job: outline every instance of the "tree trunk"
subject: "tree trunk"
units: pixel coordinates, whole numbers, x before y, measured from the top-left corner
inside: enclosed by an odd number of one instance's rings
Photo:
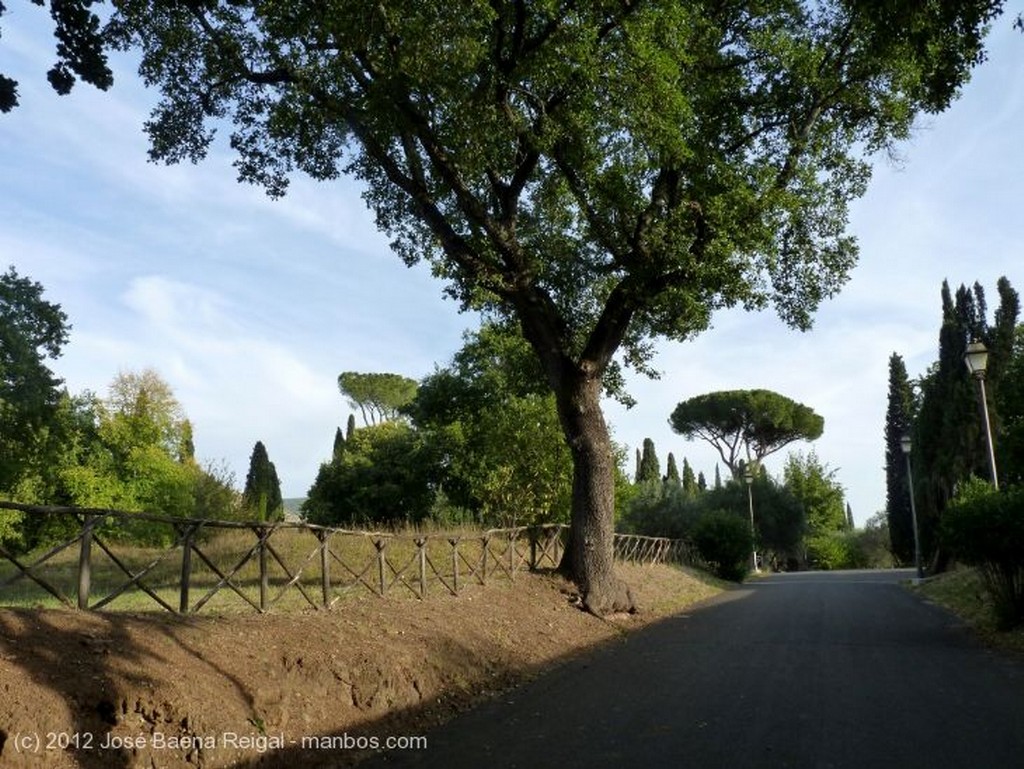
[[[584,608],[597,615],[635,611],[636,607],[629,586],[614,573],[614,519],[615,461],[609,432],[600,407],[601,384],[599,378],[576,376],[563,380],[556,395],[560,417],[573,460],[574,470],[571,522],[568,542],[559,570],[580,587]]]

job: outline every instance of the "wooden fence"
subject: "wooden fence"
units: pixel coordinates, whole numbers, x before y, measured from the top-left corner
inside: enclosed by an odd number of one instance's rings
[[[65,606],[97,611],[128,594],[144,596],[144,609],[154,603],[171,613],[188,614],[226,608],[225,595],[262,614],[278,604],[327,609],[348,594],[369,593],[382,597],[398,593],[425,600],[431,593],[458,595],[468,584],[485,584],[492,578],[515,579],[517,572],[557,567],[563,552],[567,526],[551,525],[450,533],[391,533],[356,531],[305,524],[199,520],[99,509],[31,506],[0,501],[0,508],[63,522],[67,536],[58,544],[41,553],[20,557],[0,544],[0,606],[27,600],[18,590],[27,583],[41,596],[40,589]],[[624,562],[697,564],[697,558],[687,542],[663,538],[615,534],[615,557]],[[119,533],[142,524],[165,532],[163,546],[144,548],[117,543]]]

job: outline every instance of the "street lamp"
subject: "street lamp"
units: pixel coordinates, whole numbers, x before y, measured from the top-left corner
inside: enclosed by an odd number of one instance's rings
[[[914,555],[915,567],[918,580],[923,577],[919,536],[916,512],[916,507],[911,465],[912,438],[908,435],[903,435],[900,440],[901,448],[906,458],[906,462],[908,485],[911,507],[912,521],[914,541]]]
[[[752,486],[754,478],[753,468],[749,464],[744,467],[744,478],[747,484],[752,548],[752,565],[754,573],[760,573],[756,549],[756,538],[754,520],[754,512],[752,492]]]
[[[998,489],[998,480],[991,427],[985,387],[985,379],[989,352],[982,342],[975,340],[968,345],[965,355],[965,362],[970,372],[979,383],[981,407],[985,428],[989,463],[992,483],[994,488]]]

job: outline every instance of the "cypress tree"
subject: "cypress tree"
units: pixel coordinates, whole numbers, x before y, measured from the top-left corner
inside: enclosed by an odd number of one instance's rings
[[[700,492],[706,491],[708,486],[703,471],[699,471],[697,479],[697,487]]]
[[[971,378],[964,363],[964,355],[969,341],[981,340],[991,352],[985,384],[997,453],[1001,423],[999,404],[1004,372],[1012,356],[1012,339],[1019,312],[1019,298],[1006,279],[1002,277],[998,284],[1000,303],[992,327],[986,321],[987,306],[983,288],[977,283],[970,290],[961,284],[953,299],[947,281],[942,286],[943,322],[939,338],[939,359],[923,380],[921,405],[914,423],[914,478],[922,547],[926,557],[934,554],[939,520],[959,484],[972,475],[987,479],[989,475],[987,446],[977,384]],[[936,565],[940,568],[944,565],[941,559]]]
[[[718,464],[716,462],[715,469],[715,475],[714,488],[717,490],[722,488],[722,483],[720,471]]]
[[[1000,305],[996,312],[993,327],[990,331],[990,346],[991,352],[987,382],[991,381],[990,403],[995,411],[992,416],[993,428],[996,432],[995,449],[1001,483],[1021,483],[1024,468],[1018,448],[1024,421],[1024,412],[1019,394],[1022,390],[1021,364],[1017,342],[1019,329],[1020,301],[1017,293],[1005,277],[1000,277],[997,286],[1000,297]]]
[[[685,456],[683,461],[682,482],[683,491],[690,495],[698,493],[698,482],[690,465]]]
[[[262,441],[257,441],[252,452],[243,495],[243,506],[249,512],[256,515],[259,520],[264,521],[282,520],[283,516],[283,503],[279,481],[274,464],[270,460],[266,449]]]
[[[913,416],[913,392],[902,357],[893,352],[889,362],[889,388],[885,427],[886,509],[891,551],[899,563],[909,563],[913,561],[914,547],[911,506],[905,457],[901,447],[901,436],[910,433]]]
[[[347,422],[345,440],[347,441],[351,441],[355,433],[356,429],[356,419],[354,414],[350,414]]]
[[[181,431],[181,436],[179,445],[178,458],[182,464],[191,464],[195,462],[195,450],[193,432],[193,428],[190,420],[186,419],[182,422]]]
[[[670,452],[667,459],[667,468],[665,481],[669,484],[673,484],[676,486],[681,486],[681,479],[675,459],[674,454]]]
[[[640,483],[661,481],[660,463],[657,457],[654,444],[651,438],[645,438],[643,445],[643,451],[637,475],[637,482]]]
[[[339,458],[344,451],[345,447],[345,437],[340,427],[337,427],[333,443],[332,454],[335,459]]]

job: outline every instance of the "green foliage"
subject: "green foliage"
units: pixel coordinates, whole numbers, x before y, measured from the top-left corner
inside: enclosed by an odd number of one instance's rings
[[[250,456],[250,462],[242,497],[243,508],[259,521],[275,521],[282,520],[284,516],[284,509],[279,480],[275,465],[270,461],[268,453],[262,441],[257,441]]]
[[[670,422],[674,430],[689,439],[699,438],[714,446],[735,478],[742,477],[741,466],[746,460],[759,465],[764,457],[797,440],[814,440],[823,433],[824,420],[810,408],[769,390],[736,390],[714,392],[694,397],[678,404],[670,417]]]
[[[684,456],[681,483],[684,492],[689,495],[693,495],[697,493],[701,490],[698,484],[698,480],[695,476],[692,467]]]
[[[886,411],[885,439],[886,443],[886,510],[888,517],[889,534],[892,539],[892,552],[901,563],[913,563],[913,517],[910,510],[910,488],[907,476],[906,459],[900,441],[904,435],[909,435],[914,413],[913,393],[902,357],[893,352],[889,359],[889,399]]]
[[[637,484],[646,483],[660,483],[662,479],[660,465],[653,440],[646,438],[643,443],[643,449],[636,479]]]
[[[958,560],[977,568],[992,599],[1000,628],[1008,629],[1024,623],[1024,488],[1017,486],[995,492],[990,485],[976,478],[963,485],[942,518],[941,535],[943,544],[950,549]]]
[[[0,278],[0,492],[11,491],[39,456],[39,450],[53,424],[60,394],[58,390],[61,381],[54,376],[46,364],[47,359],[58,357],[68,337],[67,317],[59,306],[43,299],[44,289],[40,284],[20,276],[12,265]]]
[[[643,483],[633,485],[620,522],[620,529],[626,532],[650,536],[661,536],[676,539],[689,539],[693,526],[703,509],[694,498],[683,493],[681,489],[670,486],[663,487],[659,484]]]
[[[20,511],[16,511],[4,509],[0,511],[0,545],[10,544],[17,545],[22,542],[21,524],[24,516]]]
[[[731,482],[718,489],[712,489],[699,493],[688,493],[683,488],[669,484],[663,485],[637,484],[622,519],[623,530],[644,535],[686,539],[692,539],[694,526],[701,517],[711,511],[728,510],[744,518],[749,530],[749,498],[746,483]],[[804,512],[802,507],[788,491],[768,478],[758,476],[749,490],[753,497],[758,550],[774,568],[795,568],[803,561]]]
[[[797,452],[789,454],[784,469],[784,483],[787,489],[800,503],[804,509],[808,534],[811,537],[827,536],[834,532],[844,531],[848,528],[843,488],[835,478],[836,471],[829,468],[819,460],[815,452],[812,451],[805,455]]]
[[[68,94],[78,78],[102,90],[108,89],[113,84],[113,77],[108,65],[100,18],[89,9],[90,2],[80,0],[76,2],[53,2],[49,4],[49,11],[54,24],[54,35],[57,40],[56,52],[57,61],[47,73],[47,79],[54,90],[59,94]],[[18,105],[17,82],[0,73],[0,113],[8,112]],[[4,5],[0,2],[0,16],[5,11]]]
[[[222,518],[238,511],[230,474],[200,467],[193,458],[191,427],[168,384],[152,370],[119,374],[112,382],[108,399],[101,400],[89,392],[73,397],[65,393],[60,396],[51,425],[40,437],[37,460],[11,493],[12,498],[31,504],[58,504],[155,513],[179,517],[197,516]],[[30,548],[69,537],[72,533],[66,519],[29,515],[21,524],[21,547]],[[172,535],[167,526],[128,523],[108,535],[147,544],[168,544]]]
[[[358,525],[416,523],[427,518],[433,506],[436,459],[430,456],[421,436],[410,426],[401,422],[386,422],[357,430],[347,443],[345,453],[322,465],[302,507],[303,516],[310,522],[328,525]]]
[[[854,546],[857,568],[879,568],[883,569],[892,568],[895,564],[888,527],[887,513],[882,511],[869,518],[863,529],[854,531],[855,542]]]
[[[919,527],[923,557],[930,562],[938,552],[939,569],[945,562],[945,553],[939,549],[941,520],[957,489],[973,476],[989,477],[985,432],[979,408],[979,390],[964,364],[964,354],[969,341],[978,339],[990,349],[986,388],[997,449],[1001,445],[1003,426],[1016,424],[1021,415],[1014,413],[1019,405],[1012,395],[1018,385],[1007,375],[1018,370],[1014,357],[1014,331],[1019,313],[1019,299],[1007,280],[1002,277],[998,283],[1000,302],[993,324],[989,324],[984,290],[977,282],[970,290],[962,284],[953,295],[947,282],[941,286],[942,322],[939,334],[939,359],[922,379],[920,404],[913,425],[913,466]]]
[[[393,373],[372,373],[344,372],[338,376],[338,385],[341,392],[348,397],[351,407],[360,409],[365,425],[378,424],[398,417],[402,408],[408,405],[415,398],[417,386],[416,380]]]
[[[749,523],[736,514],[720,510],[712,510],[705,513],[697,520],[692,533],[692,539],[702,557],[721,578],[734,581],[740,581],[745,577],[751,565],[752,545]]]
[[[572,466],[567,447],[562,440],[557,414],[551,396],[530,395],[510,398],[496,408],[486,410],[471,423],[462,423],[465,428],[465,450],[452,458],[451,471],[466,482],[480,506],[481,520],[488,525],[511,526],[544,523],[567,522],[572,484]]]
[[[171,163],[205,157],[217,130],[229,132],[240,178],[281,196],[296,169],[322,181],[350,173],[365,184],[365,198],[398,255],[409,264],[425,259],[461,304],[515,318],[542,365],[578,468],[572,518],[610,544],[614,508],[610,437],[599,405],[602,388],[617,379],[619,360],[648,371],[653,338],[686,340],[708,328],[714,311],[726,307],[775,308],[786,324],[806,329],[817,306],[844,284],[857,259],[856,243],[846,232],[850,203],[868,187],[871,153],[895,149],[921,113],[945,110],[982,56],[982,36],[999,5],[988,0],[922,4],[771,0],[757,4],[652,0],[618,4],[537,2],[405,0],[340,0],[332,4],[228,2],[169,4],[152,0],[122,0],[111,21],[110,36],[121,48],[139,48],[141,72],[163,95],[148,124],[152,159]],[[625,594],[609,584],[611,548],[579,545],[572,568],[589,591]]]
[[[485,323],[480,329],[465,336],[464,344],[448,366],[423,379],[415,400],[406,410],[434,454],[446,457],[441,482],[447,502],[461,508],[489,525],[501,525],[567,521],[572,489],[572,460],[562,434],[553,396],[548,392],[538,362],[522,336],[510,325]]]
[[[225,520],[235,520],[247,517],[235,486],[235,475],[223,462],[215,463],[206,463],[195,475],[194,484],[194,506],[193,517],[200,519]]]
[[[664,482],[669,485],[682,486],[682,481],[674,454],[670,452],[667,459],[666,472]]]
[[[914,415],[914,395],[903,359],[894,353],[889,360],[889,386],[885,428],[886,496],[887,523],[893,553],[901,563],[912,563],[914,555],[914,539],[910,492],[907,471],[907,459],[902,450],[901,439],[904,435],[911,435],[911,428]]]
[[[825,570],[834,570],[850,568],[854,568],[855,554],[851,538],[844,532],[833,531],[825,533],[807,537],[806,541],[807,559],[808,564],[811,568]]]
[[[1000,385],[995,393],[998,413],[1001,418],[1000,429],[996,446],[998,466],[1001,482],[1013,485],[1024,483],[1024,325],[1018,325],[1015,330],[1014,340]]]

